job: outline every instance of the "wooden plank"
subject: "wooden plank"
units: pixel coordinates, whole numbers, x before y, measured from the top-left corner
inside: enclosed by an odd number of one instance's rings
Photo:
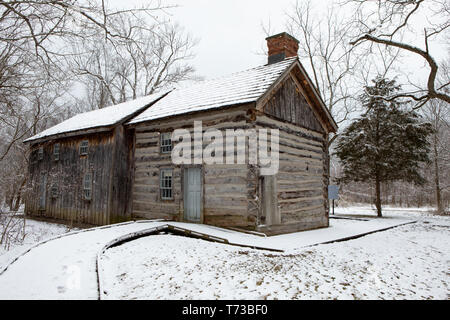
[[[323,133],[318,132],[307,129],[298,125],[293,124],[280,121],[281,120],[271,118],[270,115],[264,115],[266,114],[257,116],[256,124],[257,126],[273,128],[277,128],[286,132],[293,135],[301,137],[312,137],[314,141],[319,141],[320,143],[323,139]]]

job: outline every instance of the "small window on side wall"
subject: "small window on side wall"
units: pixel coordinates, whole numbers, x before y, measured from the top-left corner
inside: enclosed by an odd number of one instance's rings
[[[87,140],[83,140],[80,144],[80,150],[79,148],[80,155],[87,155],[88,153],[89,141]]]
[[[43,147],[39,147],[38,152],[38,160],[43,160]]]
[[[60,144],[58,143],[57,142],[54,146],[53,150],[54,160],[57,161],[60,159]]]
[[[161,133],[160,138],[160,149],[161,153],[170,153],[172,150],[172,148],[171,133]]]
[[[92,175],[91,173],[87,173],[84,175],[83,184],[83,196],[84,200],[91,200],[92,198]]]
[[[171,169],[162,169],[160,172],[160,191],[161,199],[164,200],[172,200],[173,198],[172,185],[173,187],[173,170]]]
[[[54,199],[58,197],[58,186],[55,184],[54,184],[51,189],[51,197]]]

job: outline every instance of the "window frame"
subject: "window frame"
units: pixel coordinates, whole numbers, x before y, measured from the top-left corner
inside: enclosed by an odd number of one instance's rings
[[[43,160],[44,154],[44,150],[43,146],[40,146],[37,151],[37,159],[38,161]]]
[[[53,147],[53,153],[54,161],[59,161],[60,159],[60,143],[55,143]],[[57,153],[56,151],[57,149]]]
[[[160,147],[159,150],[161,154],[167,154],[171,153],[173,148],[173,144],[171,138],[172,134],[169,132],[161,132],[160,135],[159,143]],[[170,141],[170,143],[168,144],[163,143],[168,141]],[[163,138],[167,135],[169,135],[169,138]]]
[[[89,149],[89,140],[82,140],[80,144],[79,149],[80,156],[83,156],[88,155]],[[84,150],[85,148],[85,152]]]
[[[57,184],[53,184],[50,190],[50,194],[52,199],[54,199],[58,198],[58,186]]]
[[[174,200],[173,191],[173,171],[175,171],[171,168],[162,168],[164,169],[160,169],[159,182],[159,192],[160,200],[165,201],[170,201]],[[167,186],[166,183],[167,182],[165,174],[167,173],[170,172],[170,186]],[[166,195],[170,193],[170,196]]]
[[[92,199],[92,192],[93,180],[93,176],[92,172],[85,172],[83,176],[82,186],[83,194],[83,198],[84,200],[91,201]],[[87,188],[87,181],[86,177],[89,177],[89,184]],[[89,193],[86,192],[89,191]]]

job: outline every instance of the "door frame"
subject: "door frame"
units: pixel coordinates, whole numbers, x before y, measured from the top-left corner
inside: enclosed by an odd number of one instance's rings
[[[205,189],[204,187],[205,181],[204,167],[201,163],[200,165],[182,165],[180,166],[181,172],[181,187],[182,191],[181,193],[183,208],[182,212],[180,214],[180,221],[191,223],[195,223],[202,224],[204,223],[204,211],[205,195],[204,197]],[[185,219],[185,170],[187,169],[191,169],[194,168],[200,169],[201,192],[201,196],[200,207],[201,205],[200,214],[200,220],[199,222],[195,222],[189,221]]]

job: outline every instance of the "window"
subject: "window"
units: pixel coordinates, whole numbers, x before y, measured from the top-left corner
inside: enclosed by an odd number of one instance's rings
[[[87,173],[84,175],[83,184],[83,195],[85,200],[91,200],[92,198],[92,175],[91,173]]]
[[[58,197],[58,189],[57,185],[53,185],[51,189],[51,196],[53,199]]]
[[[89,142],[88,140],[85,140],[81,142],[80,147],[80,155],[86,155],[88,154],[88,150]]]
[[[42,160],[43,158],[43,147],[39,147],[38,152],[38,160]]]
[[[172,169],[164,169],[160,171],[160,189],[161,199],[164,200],[169,200],[173,199],[172,192],[172,179],[173,173]]]
[[[60,150],[60,144],[58,143],[57,142],[54,146],[53,150],[54,160],[57,161],[59,160]]]
[[[172,144],[171,137],[171,133],[162,133],[160,136],[160,147],[161,153],[170,153],[172,150]]]

